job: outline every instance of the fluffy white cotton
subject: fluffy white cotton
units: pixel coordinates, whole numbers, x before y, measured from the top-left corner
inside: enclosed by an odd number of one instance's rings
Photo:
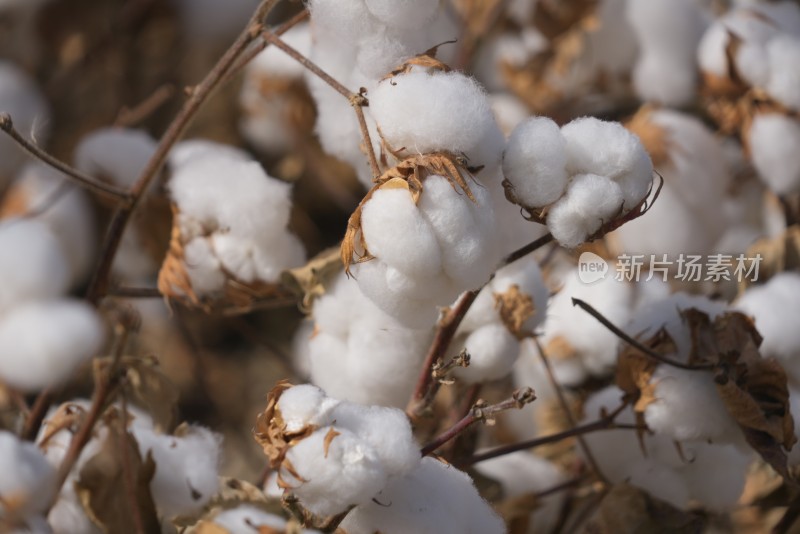
[[[76,167],[85,172],[97,177],[106,179],[120,186],[129,187],[133,185],[156,149],[156,143],[148,134],[141,130],[118,128],[102,128],[95,131],[83,138],[74,153],[74,162]]]
[[[800,289],[800,275],[794,272],[783,272],[772,277],[766,284],[750,286],[735,303],[735,308],[754,318],[756,328],[763,337],[759,352],[765,357],[773,357],[779,360],[792,381],[800,384],[800,333],[796,326],[800,317],[800,304],[795,297]]]
[[[63,383],[76,373],[81,365],[97,353],[101,349],[105,334],[103,324],[96,311],[86,303],[70,300],[32,302],[18,306],[0,319],[0,380],[15,389],[25,392],[34,392]]]
[[[150,483],[150,489],[159,512],[167,518],[198,511],[216,494],[218,487],[218,466],[220,455],[221,437],[205,428],[197,426],[190,426],[179,436],[163,435],[145,426],[134,426],[132,429],[143,458],[151,454],[156,465],[156,472]]]
[[[781,195],[790,194],[800,189],[800,153],[797,149],[800,138],[800,123],[797,119],[774,113],[756,114],[749,131],[749,143],[752,161],[758,172],[760,177],[774,193]]]
[[[364,0],[311,0],[309,4],[312,22],[319,27],[320,31],[346,43],[350,43],[362,35],[365,29],[375,25],[375,20],[365,5]]]
[[[492,93],[489,97],[493,113],[500,129],[507,137],[521,123],[531,115],[527,107],[520,99],[513,95],[508,93]]]
[[[503,172],[505,179],[511,183],[515,195],[525,207],[540,208],[555,202],[563,195],[567,185],[568,175],[566,170],[567,160],[566,142],[558,126],[553,120],[546,117],[532,117],[519,124],[513,131],[508,140],[503,156]]]
[[[386,25],[403,29],[412,29],[429,21],[434,15],[439,8],[440,0],[365,0],[366,7],[376,18]]]
[[[278,402],[277,407],[286,426],[286,431],[290,433],[298,432],[310,424],[318,426],[329,423],[331,419],[331,410],[337,405],[339,401],[328,396],[318,387],[310,385],[297,385],[283,392]]]
[[[25,301],[52,298],[62,295],[68,288],[70,273],[68,263],[63,250],[56,237],[44,222],[35,220],[21,219],[0,222],[0,250],[7,251],[0,256],[0,276],[4,281],[0,288],[0,313],[4,313]]]
[[[15,127],[24,137],[34,139],[38,144],[42,144],[46,139],[49,129],[49,111],[43,96],[33,80],[21,70],[11,63],[6,61],[0,61],[0,113],[8,113],[11,117]],[[0,187],[8,182],[19,167],[26,161],[27,155],[16,143],[4,134],[0,138]]]
[[[35,213],[38,220],[45,222],[58,239],[68,260],[71,274],[70,279],[72,285],[83,281],[94,262],[95,242],[95,224],[92,208],[86,192],[71,184],[66,183],[62,175],[51,168],[41,164],[30,164],[23,169],[12,186],[14,192],[24,197],[28,214]]]
[[[456,349],[464,348],[470,356],[470,362],[468,368],[458,367],[454,370],[455,376],[467,383],[475,383],[499,379],[509,374],[519,354],[519,340],[502,324],[488,324],[477,329],[467,335],[462,345],[457,345]]]
[[[485,165],[489,168],[499,162],[501,145],[496,152],[481,154],[481,144],[490,145],[486,140],[494,138],[494,142],[502,143],[502,135],[494,119],[489,101],[484,91],[475,80],[457,72],[446,73],[414,71],[382,81],[370,94],[370,112],[377,122],[386,141],[393,150],[403,149],[407,154],[422,154],[445,150],[457,155],[466,154],[470,165]]]
[[[260,76],[295,79],[304,77],[305,69],[300,63],[275,46],[269,46],[261,52],[247,65],[246,76],[255,75]],[[309,24],[302,23],[296,25],[283,34],[280,39],[306,57],[310,52],[312,41],[312,36]]]
[[[195,163],[199,160],[207,157],[212,158],[226,158],[245,162],[252,160],[252,157],[245,151],[237,147],[201,138],[197,138],[177,142],[170,152],[168,160],[173,172],[182,167]]]
[[[388,534],[400,534],[410,532],[422,534],[488,534],[505,532],[503,521],[479,495],[468,475],[449,465],[427,456],[421,461],[416,469],[404,477],[392,479],[373,499],[357,507],[348,514],[341,526],[350,534],[369,534],[378,531]]]
[[[574,176],[565,196],[553,205],[547,216],[547,225],[556,240],[565,247],[573,248],[583,243],[600,229],[603,224],[612,220],[622,212],[625,201],[621,187],[616,183],[603,176],[591,174],[582,174]]]
[[[0,480],[0,520],[7,520],[13,524],[45,512],[55,490],[56,472],[34,444],[22,441],[10,432],[0,431]]]
[[[213,519],[213,524],[223,528],[229,534],[252,534],[260,529],[269,532],[283,532],[287,530],[287,522],[283,517],[267,512],[255,505],[243,504],[233,508],[225,510],[218,514]],[[308,529],[300,529],[296,531],[300,534],[315,534],[320,531]]]
[[[767,52],[769,57],[770,73],[765,89],[775,99],[790,108],[800,111],[800,36],[781,35],[771,40],[767,46]]]

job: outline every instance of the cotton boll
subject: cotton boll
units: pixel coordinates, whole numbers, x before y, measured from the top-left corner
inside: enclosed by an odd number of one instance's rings
[[[388,265],[385,272],[386,276],[386,284],[392,294],[409,296],[409,298],[435,302],[449,302],[458,291],[452,281],[443,273],[433,277],[414,277],[407,275],[398,269]]]
[[[454,375],[467,383],[475,383],[499,379],[509,374],[519,354],[519,342],[508,330],[503,324],[491,324],[481,327],[469,334],[463,342],[463,346],[470,355],[470,365],[465,368],[459,367],[454,370]]]
[[[351,534],[371,534],[378,531],[388,534],[400,534],[411,532],[422,534],[489,534],[505,532],[505,527],[501,519],[480,496],[467,475],[453,467],[430,457],[425,457],[416,469],[404,477],[390,479],[387,485],[371,500],[357,507],[348,514],[340,527]]]
[[[15,128],[25,137],[34,139],[37,143],[41,144],[47,136],[49,128],[49,110],[41,92],[31,78],[10,62],[0,60],[0,112],[7,113],[11,116]],[[4,134],[0,140],[0,186],[4,186],[17,170],[26,160],[27,155],[14,141]]]
[[[174,173],[179,168],[195,163],[198,160],[206,157],[215,158],[224,158],[242,161],[249,161],[253,159],[247,152],[237,147],[220,143],[205,139],[197,138],[178,142],[170,152],[168,161]],[[268,48],[268,50],[273,50],[273,48]]]
[[[774,276],[766,284],[749,287],[735,303],[735,308],[754,318],[756,328],[763,337],[759,352],[765,357],[773,357],[779,360],[789,376],[795,383],[800,383],[800,332],[795,326],[800,316],[800,304],[795,297],[800,289],[800,275],[793,272],[784,272]]]
[[[74,154],[74,161],[77,168],[91,175],[108,179],[117,185],[123,187],[130,187],[136,182],[145,166],[156,150],[156,143],[148,134],[141,130],[118,128],[102,128],[95,131],[83,138],[77,147]]]
[[[407,416],[401,409],[376,406],[368,406],[347,402],[342,402],[335,406],[330,415],[334,423],[335,428],[344,428],[354,433],[374,449],[387,474],[391,476],[403,475],[416,467],[420,460],[420,448],[413,436],[411,426]]]
[[[4,282],[0,287],[0,313],[6,312],[15,306],[25,301],[57,297],[65,292],[69,283],[70,273],[67,260],[57,239],[44,222],[26,219],[0,222],[0,250],[6,251],[0,258],[0,273]]]
[[[318,328],[322,332],[328,333],[339,336],[346,336],[352,324],[360,318],[368,316],[380,321],[384,319],[390,321],[391,319],[361,293],[357,281],[341,272],[331,284],[326,293],[314,302],[313,317]]]
[[[383,23],[389,26],[405,29],[411,29],[424,24],[430,20],[439,8],[439,0],[365,0],[365,3],[370,12]]]
[[[310,425],[321,426],[329,423],[332,419],[331,412],[339,403],[336,399],[330,398],[318,387],[311,385],[297,385],[286,390],[282,393],[277,405],[286,428],[286,432],[293,433],[298,432]]]
[[[681,473],[687,481],[691,497],[701,502],[704,507],[711,510],[721,512],[730,511],[736,507],[745,487],[749,466],[754,460],[754,453],[749,450],[745,451],[738,447],[731,445],[722,446],[703,443],[683,444],[683,453],[690,460],[682,465]]]
[[[566,169],[567,161],[566,142],[555,122],[546,117],[532,117],[519,124],[514,130],[509,138],[503,157],[503,174],[513,187],[514,194],[524,206],[533,208],[546,206],[557,200],[563,195],[567,185],[568,177]]]
[[[20,440],[10,432],[0,431],[0,471],[3,475],[0,479],[0,517],[14,521],[18,518],[26,518],[45,512],[55,490],[56,476],[55,470],[47,461],[35,445]]]
[[[796,36],[782,35],[771,40],[766,47],[769,56],[770,72],[769,80],[765,88],[769,95],[786,106],[796,110],[800,109],[800,58],[800,39]]]
[[[800,138],[800,121],[780,114],[767,114],[756,114],[749,131],[749,144],[753,163],[762,179],[772,191],[779,195],[790,194],[800,189],[800,153],[797,149]]]
[[[335,428],[336,435],[331,439],[325,440],[334,427],[326,427],[318,430],[292,447],[285,456],[301,478],[297,480],[289,472],[282,472],[283,477],[292,487],[292,492],[298,497],[305,508],[317,515],[325,516],[339,513],[354,504],[361,504],[370,501],[386,483],[387,475],[376,451],[353,433],[343,428]]]
[[[220,451],[221,438],[207,429],[197,426],[191,426],[186,429],[186,433],[180,436],[163,435],[141,427],[132,427],[142,458],[151,453],[156,465],[156,472],[150,483],[150,488],[155,502],[159,510],[167,518],[199,511],[218,491],[218,466]]]
[[[318,28],[325,33],[345,42],[354,42],[369,29],[376,26],[375,20],[366,7],[364,0],[312,0],[309,4],[312,24],[316,30]]]
[[[0,319],[0,379],[11,387],[24,392],[34,392],[60,384],[67,380],[90,358],[101,348],[105,336],[102,321],[93,308],[82,302],[70,300],[32,302],[18,306]]]
[[[370,112],[377,122],[385,139],[394,150],[404,149],[410,154],[421,154],[445,150],[455,154],[465,154],[472,165],[494,164],[500,154],[488,154],[478,160],[473,152],[490,132],[499,130],[494,120],[487,96],[475,80],[457,72],[444,73],[438,72],[431,73],[416,71],[382,81],[370,94]]]
[[[194,290],[197,294],[210,294],[222,289],[225,282],[225,276],[221,269],[221,263],[212,250],[210,242],[199,237],[187,243],[184,248],[184,262]]]
[[[677,60],[661,52],[652,52],[641,55],[634,68],[632,74],[633,83],[637,96],[647,102],[657,102],[665,105],[678,106],[691,102],[696,94],[697,79],[694,62]]]
[[[583,243],[591,236],[598,231],[603,224],[611,221],[621,211],[624,202],[622,190],[618,184],[602,176],[591,174],[582,174],[574,177],[564,197],[553,205],[547,216],[547,225],[556,240],[565,247],[573,248]]]
[[[370,253],[411,276],[434,276],[441,270],[442,260],[442,252],[430,225],[417,208],[408,189],[388,189],[384,188],[376,191],[368,202],[364,204],[362,214],[362,232]]]

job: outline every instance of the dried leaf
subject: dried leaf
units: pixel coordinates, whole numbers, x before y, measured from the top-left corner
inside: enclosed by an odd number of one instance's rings
[[[339,248],[333,247],[325,250],[318,254],[303,266],[285,271],[281,277],[282,284],[300,297],[302,310],[309,313],[314,300],[326,293],[328,286],[343,266]]]
[[[164,432],[171,432],[177,419],[177,405],[179,398],[179,391],[166,375],[161,371],[158,361],[155,357],[144,358],[126,357],[122,361],[122,366],[125,370],[127,380],[124,382],[127,397],[150,414],[157,428]]]
[[[82,507],[91,520],[104,532],[111,534],[120,534],[146,532],[160,532],[160,524],[150,492],[150,482],[155,472],[156,466],[150,455],[143,459],[140,455],[138,446],[133,436],[124,428],[123,421],[114,415],[105,418],[108,434],[99,452],[85,463],[81,469],[75,485]]]
[[[493,293],[495,309],[497,309],[501,319],[508,330],[518,338],[521,339],[530,333],[522,330],[525,322],[534,315],[535,309],[533,300],[530,295],[520,292],[518,284],[512,284],[505,293]]]

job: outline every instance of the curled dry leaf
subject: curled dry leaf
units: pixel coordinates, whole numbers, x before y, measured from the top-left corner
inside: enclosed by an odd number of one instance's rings
[[[328,285],[334,280],[336,275],[342,268],[342,261],[340,248],[332,247],[321,252],[313,258],[304,266],[288,270],[283,273],[281,279],[284,286],[301,298],[300,305],[302,310],[309,313],[314,300],[326,293]]]
[[[399,188],[408,190],[414,202],[418,202],[423,190],[423,182],[427,177],[436,175],[445,177],[456,191],[462,190],[471,202],[477,202],[464,175],[471,177],[471,173],[464,158],[444,151],[430,154],[410,156],[404,159],[394,167],[388,170],[375,180],[376,184],[364,197],[348,220],[348,225],[341,247],[341,258],[346,273],[350,274],[350,266],[354,260],[360,263],[374,258],[369,252],[361,228],[361,219],[363,207],[377,190]]]
[[[405,73],[411,72],[414,67],[426,68],[430,72],[450,72],[452,69],[446,64],[439,60],[435,57],[440,46],[447,43],[441,43],[427,50],[422,54],[417,55],[407,60],[384,76],[381,81],[386,80]]]
[[[493,293],[495,308],[499,312],[500,317],[507,329],[519,339],[521,339],[531,333],[523,331],[524,323],[535,314],[535,306],[531,296],[520,291],[518,284],[513,284],[504,293]]]
[[[297,472],[286,456],[290,448],[309,436],[318,428],[312,424],[295,431],[289,432],[278,408],[277,404],[283,392],[292,387],[291,383],[286,380],[280,380],[268,394],[265,411],[258,415],[254,435],[255,440],[262,446],[264,453],[268,458],[270,467],[278,472],[278,485],[284,489],[290,487],[282,477],[282,471],[286,471],[299,481],[305,481]]]

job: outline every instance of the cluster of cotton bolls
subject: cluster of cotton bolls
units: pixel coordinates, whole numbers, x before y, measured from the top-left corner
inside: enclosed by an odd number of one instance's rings
[[[577,119],[559,128],[554,121],[544,116],[529,119],[517,126],[510,136],[503,158],[503,171],[509,192],[509,198],[529,211],[542,211],[548,227],[556,240],[567,248],[573,248],[593,237],[603,225],[623,216],[641,204],[650,188],[652,181],[652,163],[638,138],[619,123],[607,122],[591,117]]]
[[[158,429],[150,416],[139,409],[129,408],[127,413],[129,435],[135,442],[142,459],[150,457],[155,464],[155,472],[149,482],[149,489],[159,515],[165,525],[173,518],[199,512],[218,491],[218,473],[220,458],[221,437],[202,426],[185,425],[178,428],[174,435],[165,434]],[[81,504],[77,489],[82,483],[82,469],[101,453],[109,439],[119,440],[110,427],[101,422],[81,453],[48,514],[48,521],[56,534],[88,533],[99,532]],[[46,419],[37,440],[49,463],[57,469],[62,463],[73,436],[72,427],[61,423],[65,414],[86,410],[89,402],[78,400],[63,405]],[[117,418],[123,414],[121,407],[115,407]],[[114,441],[110,447],[117,448],[120,442]]]
[[[481,498],[467,475],[446,464],[432,458],[421,458],[406,415],[398,409],[357,404],[332,398],[313,385],[292,386],[282,392],[277,402],[274,419],[281,420],[281,432],[292,437],[279,472],[282,484],[293,492],[310,512],[324,516],[336,514],[356,505],[342,524],[342,528],[355,534],[373,532],[378,529],[388,532],[503,532],[502,521]]]
[[[167,185],[174,207],[173,235],[169,255],[159,275],[159,285],[165,294],[184,295],[194,299],[206,297],[217,298],[223,294],[229,281],[252,285],[276,283],[282,270],[300,265],[305,260],[305,252],[299,239],[287,230],[291,206],[291,186],[267,175],[259,163],[248,159],[242,151],[207,144],[187,145],[172,158],[172,176]]]

